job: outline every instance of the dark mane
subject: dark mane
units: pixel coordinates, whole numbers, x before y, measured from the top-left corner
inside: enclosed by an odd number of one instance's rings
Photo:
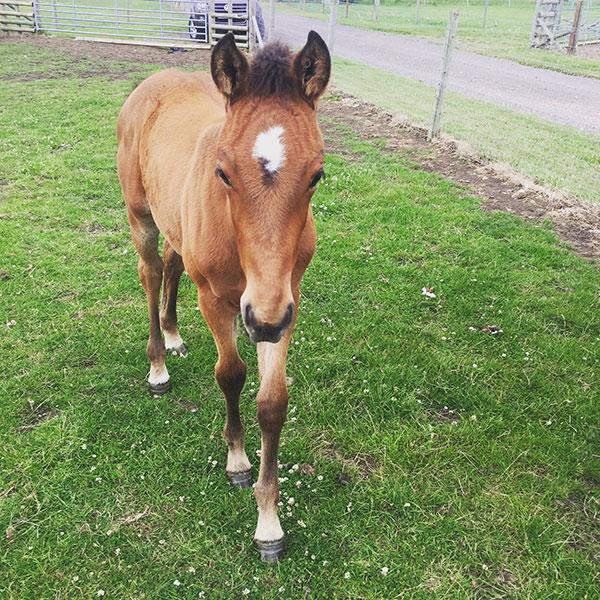
[[[278,42],[274,42],[266,45],[256,53],[251,63],[249,86],[250,94],[263,98],[274,95],[285,97],[289,97],[293,95],[296,89],[291,72],[292,53],[288,47]]]

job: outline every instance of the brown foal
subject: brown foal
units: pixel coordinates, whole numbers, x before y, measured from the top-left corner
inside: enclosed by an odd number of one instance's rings
[[[317,33],[310,31],[306,45],[295,56],[281,44],[269,44],[248,61],[229,34],[219,41],[211,56],[211,75],[169,70],[152,75],[135,89],[123,106],[118,119],[118,172],[128,212],[133,242],[139,255],[138,272],[147,296],[150,328],[147,351],[150,361],[149,388],[153,395],[165,394],[171,387],[165,361],[166,352],[185,356],[186,348],[177,328],[176,303],[179,280],[184,268],[198,287],[198,303],[218,348],[215,378],[226,399],[227,418],[223,433],[229,447],[226,471],[231,483],[243,488],[252,485],[251,466],[244,449],[244,431],[239,412],[239,397],[246,378],[246,367],[236,350],[237,316],[240,312],[250,339],[257,344],[260,380],[256,409],[262,437],[260,472],[254,491],[260,513],[254,539],[264,561],[276,561],[283,553],[283,534],[277,513],[279,493],[277,472],[279,439],[287,411],[286,356],[299,305],[299,282],[315,251],[316,236],[310,201],[319,179],[323,176],[323,141],[316,120],[316,106],[330,78],[330,57],[326,46]],[[158,252],[159,231],[165,238],[162,260]],[[159,291],[164,276],[164,288],[159,311]]]

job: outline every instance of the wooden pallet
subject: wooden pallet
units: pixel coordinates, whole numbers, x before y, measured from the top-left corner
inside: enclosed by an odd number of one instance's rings
[[[558,49],[562,49],[553,32],[554,28],[554,24],[557,16],[560,0],[537,0],[536,9],[533,22],[530,40],[530,47],[535,48],[542,48],[551,45]]]
[[[33,9],[33,3],[21,0],[17,0],[9,2],[0,2],[0,31],[5,32],[31,33],[35,31],[35,21]]]

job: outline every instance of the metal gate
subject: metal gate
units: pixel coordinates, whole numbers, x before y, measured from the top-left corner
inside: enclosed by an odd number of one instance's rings
[[[79,37],[90,37],[179,47],[207,47],[229,31],[233,31],[237,45],[248,48],[252,37],[249,33],[252,7],[250,0],[242,0],[214,2],[214,7],[206,0],[33,0],[36,30],[47,32],[73,34]]]
[[[579,43],[586,42],[600,41],[600,0],[585,0],[582,4],[578,39]],[[555,39],[569,36],[572,28],[576,4],[575,0],[562,0],[558,6],[557,17],[554,24],[554,34]]]
[[[577,2],[573,0],[537,0],[530,42],[530,47],[541,47],[552,46],[560,51],[568,41],[572,31],[576,10]],[[600,42],[600,0],[583,0],[579,20],[579,25],[575,45],[583,43],[595,43]]]

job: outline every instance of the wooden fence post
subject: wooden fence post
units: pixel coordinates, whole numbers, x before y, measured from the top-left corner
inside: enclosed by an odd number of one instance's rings
[[[328,36],[328,40],[327,44],[330,54],[333,54],[334,40],[334,35],[336,23],[339,0],[331,0],[330,17],[329,21]]]
[[[576,53],[581,23],[580,15],[581,17],[582,0],[578,0],[577,3],[574,14],[572,27],[570,35],[569,42],[567,49],[567,53],[573,55]]]
[[[442,109],[445,91],[451,59],[451,56],[458,24],[459,11],[455,9],[450,12],[449,16],[443,56],[440,80],[437,86],[431,123],[426,140],[430,141],[437,136],[439,132]]]
[[[374,0],[374,7],[373,20],[376,21],[378,20],[378,10],[380,2],[380,0]]]
[[[419,16],[420,0],[416,0],[415,20],[415,24],[418,24]]]

